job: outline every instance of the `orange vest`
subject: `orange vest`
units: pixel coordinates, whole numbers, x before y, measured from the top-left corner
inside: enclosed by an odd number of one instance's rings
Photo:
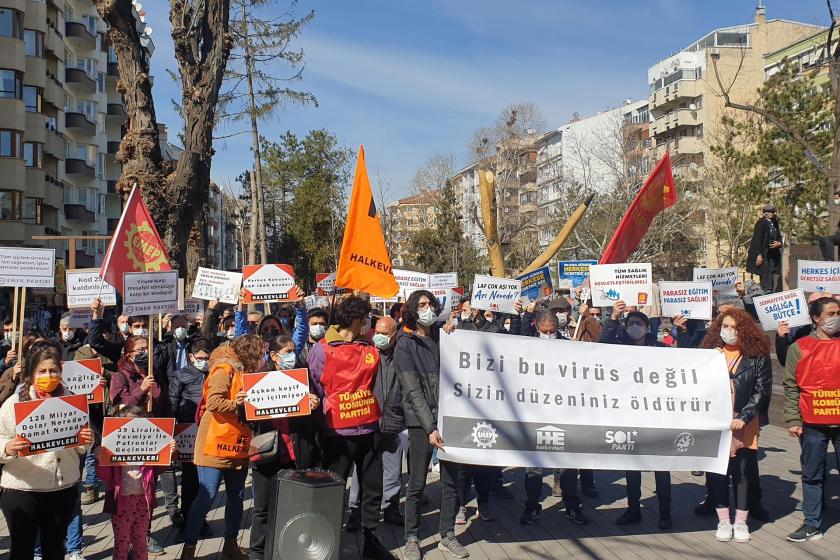
[[[251,429],[248,425],[241,422],[235,413],[222,413],[206,411],[204,415],[210,418],[207,432],[203,449],[205,455],[227,459],[249,459],[249,445],[253,434]],[[235,401],[237,393],[243,389],[242,373],[234,370],[230,364],[221,364],[219,367],[224,369],[231,378],[231,384],[228,399]],[[209,381],[212,375],[221,375],[222,373],[212,372],[205,382],[203,392],[205,402],[207,395]]]
[[[800,391],[799,405],[803,423],[810,424],[836,425],[840,423],[840,365],[840,338],[828,339],[820,339],[809,336],[796,341],[802,353],[796,367],[796,381]]]
[[[373,386],[378,369],[379,351],[371,345],[360,341],[348,344],[330,345],[322,338],[325,352],[325,361],[321,379],[325,394],[323,409],[327,426],[333,429],[351,428],[377,422],[382,416],[373,392]]]

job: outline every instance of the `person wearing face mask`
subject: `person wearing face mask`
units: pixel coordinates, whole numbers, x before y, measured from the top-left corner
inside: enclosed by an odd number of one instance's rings
[[[328,319],[328,314],[326,310],[320,308],[316,308],[308,311],[307,323],[308,331],[308,336],[300,354],[300,358],[303,363],[306,363],[311,348],[323,338],[326,332]]]
[[[177,314],[169,318],[167,332],[157,346],[160,349],[155,351],[161,353],[159,360],[163,371],[170,377],[175,371],[185,367],[189,364],[189,355],[195,338],[188,335],[187,320],[185,315]],[[167,317],[164,317],[164,324],[166,324]],[[155,366],[158,367],[157,360]]]
[[[158,378],[148,374],[149,355],[147,339],[135,336],[128,338],[123,347],[123,353],[117,363],[117,372],[112,375],[109,394],[111,403],[115,407],[126,405],[146,407],[148,398],[152,400],[153,412],[153,417],[170,417],[170,411],[169,400],[161,388],[162,384],[158,383]]]
[[[782,321],[777,328],[775,340],[775,349],[777,358],[782,366],[784,367],[786,363],[787,352],[791,345],[798,340],[813,333],[813,325],[806,325],[794,328],[791,328],[787,321]],[[808,305],[821,298],[826,297],[830,298],[834,297],[831,293],[825,292],[814,292],[809,295],[807,299]]]
[[[75,358],[75,354],[78,349],[85,344],[86,335],[81,331],[76,329],[70,325],[70,313],[65,313],[60,317],[59,332],[59,344],[62,350],[62,361],[73,361]]]
[[[763,217],[756,222],[748,253],[746,267],[747,273],[759,275],[761,287],[765,294],[778,292],[782,290],[781,272],[783,239],[776,213],[775,205],[769,204],[763,207]]]
[[[798,542],[822,539],[821,527],[823,504],[823,489],[826,477],[828,441],[832,442],[838,461],[840,458],[840,414],[819,414],[815,393],[819,390],[827,391],[832,394],[840,390],[837,373],[840,368],[840,303],[838,299],[825,297],[816,300],[810,304],[809,311],[814,327],[812,334],[797,341],[789,348],[785,365],[784,392],[785,398],[784,417],[790,436],[798,438],[801,448],[802,491],[803,497],[802,508],[804,523],[800,528],[787,536],[787,541]]]
[[[103,356],[113,363],[118,363],[123,355],[124,340],[109,340],[107,335],[108,329],[103,319],[104,307],[100,299],[91,304],[92,316],[87,339],[87,343],[98,355]],[[129,317],[127,321],[129,326],[129,336],[148,338],[148,333],[146,319],[138,317],[134,318]],[[155,373],[159,371],[158,361],[162,353],[156,350]]]
[[[117,339],[124,342],[129,335],[130,337],[130,326],[129,321],[130,317],[124,314],[120,314],[117,318],[116,322],[117,328]]]
[[[600,342],[609,344],[664,347],[650,331],[648,316],[638,311],[627,312],[627,307],[624,301],[620,300],[615,303],[611,316],[604,324]],[[626,471],[626,488],[628,499],[628,508],[616,521],[616,525],[626,525],[639,523],[641,519],[640,501],[641,497],[641,471]],[[659,504],[659,515],[658,526],[660,530],[668,530],[672,529],[671,508],[671,485],[670,472],[664,471],[655,471],[656,492]],[[621,318],[626,312],[626,317],[622,325]]]
[[[570,326],[571,311],[571,305],[566,298],[562,296],[550,301],[548,305],[548,310],[556,314],[558,321],[558,328],[562,338],[571,339],[574,333]]]
[[[769,354],[770,350],[769,342],[748,313],[740,310],[729,310],[719,315],[709,326],[701,347],[718,350],[725,355],[731,381],[733,409],[731,454],[727,474],[707,473],[707,484],[709,495],[717,512],[719,520],[716,536],[716,540],[744,542],[751,540],[747,524],[750,489],[760,485],[760,480],[750,480],[758,475],[757,457],[760,416],[770,398],[772,382],[772,367]],[[735,489],[735,522],[731,523],[729,497],[730,478]]]
[[[228,344],[236,336],[235,321],[232,315],[225,316],[218,314],[219,306],[219,301],[212,300],[207,302],[200,328],[200,337],[209,343],[211,349]]]

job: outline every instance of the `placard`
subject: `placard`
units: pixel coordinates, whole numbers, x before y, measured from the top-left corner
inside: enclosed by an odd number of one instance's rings
[[[43,248],[0,247],[0,287],[16,287],[53,288],[55,284],[55,250]]]
[[[833,294],[840,293],[840,262],[834,261],[815,261],[799,260],[797,265],[798,269],[798,282],[797,287],[806,292],[825,292]]]
[[[327,309],[330,305],[330,298],[326,296],[320,296],[313,295],[304,297],[304,304],[308,312],[316,308],[322,308]]]
[[[405,300],[407,297],[406,292],[418,289],[428,289],[429,283],[429,274],[418,272],[399,269],[393,269],[392,272],[400,288],[398,296]],[[397,301],[397,296],[390,298],[384,298],[372,296],[370,300],[373,303],[388,303]]]
[[[88,426],[89,422],[87,395],[69,395],[14,403],[16,437],[29,443],[29,447],[19,452],[19,456],[25,456],[81,446],[80,431]]]
[[[522,289],[522,284],[520,280],[481,275],[475,275],[471,295],[470,305],[472,309],[487,310],[503,313],[516,313],[515,304],[519,297]]]
[[[296,369],[243,374],[244,389],[246,393],[245,408],[246,419],[253,421],[306,415],[310,414],[308,369],[304,368]]]
[[[708,281],[712,283],[713,291],[715,295],[737,295],[736,285],[739,280],[738,267],[732,267],[716,269],[696,267],[693,270],[693,281]]]
[[[139,466],[143,465],[156,466],[167,466],[171,464],[171,449],[170,445],[173,440],[175,422],[175,418],[140,418],[104,417],[101,445],[103,449],[101,457],[100,466],[119,466],[124,465]]]
[[[88,329],[91,321],[92,321],[93,311],[89,308],[76,308],[69,310],[70,318],[69,326],[76,328],[81,328]]]
[[[243,274],[240,272],[232,272],[199,267],[196,278],[192,294],[193,298],[211,301],[216,300],[223,303],[236,304],[238,303]]]
[[[91,268],[85,269],[66,270],[67,307],[71,309],[76,308],[89,308],[97,298],[101,299],[104,306],[116,306],[116,291],[114,287],[104,281],[99,275],[99,269]]]
[[[593,304],[595,307],[612,306],[621,299],[627,306],[647,306],[652,296],[652,267],[650,263],[620,263],[618,264],[592,265],[590,269],[590,285],[592,293]]]
[[[566,281],[569,288],[577,288],[582,286],[589,275],[590,267],[597,264],[598,260],[576,260],[572,261],[558,261],[558,278],[562,281]]]
[[[191,463],[194,459],[194,451],[198,428],[198,424],[194,423],[176,423],[174,429],[174,437],[176,444],[177,455],[176,462],[181,463]]]
[[[711,282],[676,282],[664,281],[659,283],[659,287],[662,317],[674,317],[678,315],[689,319],[712,320],[713,290]]]
[[[173,270],[168,271],[148,272],[124,272],[123,314],[130,315],[151,315],[161,313],[167,313],[178,306],[178,272]]]
[[[197,298],[189,297],[190,298],[185,298],[184,303],[183,310],[185,314],[192,316],[203,314],[205,309],[203,300]]]
[[[331,296],[335,290],[336,272],[330,273],[316,273],[316,296]],[[337,295],[349,292],[350,290],[343,288],[338,288]]]
[[[86,395],[88,398],[88,404],[104,403],[104,388],[101,384],[102,370],[101,358],[88,359],[71,361],[66,361],[62,363],[62,383],[75,395]]]
[[[521,297],[529,302],[538,300],[544,297],[551,296],[553,292],[553,288],[549,265],[516,277],[522,282]]]
[[[451,288],[458,287],[458,277],[457,272],[448,272],[446,273],[437,273],[429,275],[428,286],[431,289]]]
[[[812,324],[806,297],[803,290],[798,289],[759,296],[754,296],[753,301],[757,315],[765,331],[776,330],[781,322],[785,322],[792,327],[803,326]]]
[[[283,264],[268,264],[264,265],[247,265],[243,267],[242,285],[243,289],[243,303],[258,303],[292,301],[297,300],[298,294],[293,268],[289,265]]]

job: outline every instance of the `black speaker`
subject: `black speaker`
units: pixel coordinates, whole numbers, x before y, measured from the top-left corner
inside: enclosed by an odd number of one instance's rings
[[[277,473],[272,479],[268,525],[265,549],[265,560],[338,560],[340,552],[341,526],[345,488],[345,480],[331,471],[305,470],[285,470]]]

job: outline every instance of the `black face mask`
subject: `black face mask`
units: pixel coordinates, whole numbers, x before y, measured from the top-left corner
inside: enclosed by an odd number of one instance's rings
[[[269,341],[275,338],[280,335],[280,331],[275,329],[269,329],[262,332],[262,337],[264,341]]]
[[[144,353],[136,355],[133,360],[135,365],[140,369],[147,371],[148,369],[148,353],[144,351]]]

